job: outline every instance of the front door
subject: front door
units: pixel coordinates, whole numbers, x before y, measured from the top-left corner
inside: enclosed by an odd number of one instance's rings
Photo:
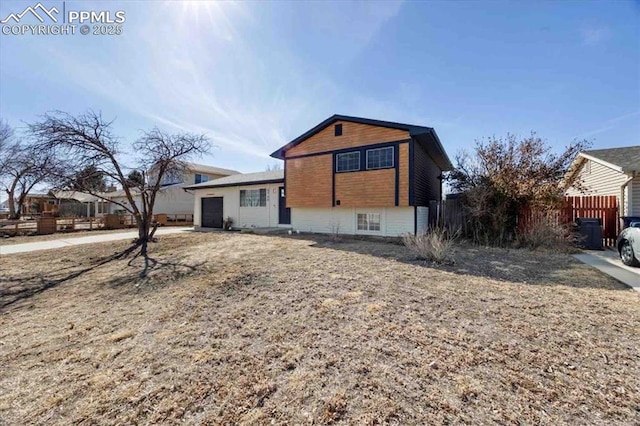
[[[286,208],[286,204],[285,187],[279,187],[279,224],[287,224],[287,225],[291,223],[291,215],[290,208]]]
[[[201,199],[201,226],[209,228],[223,228],[223,197],[209,197]]]

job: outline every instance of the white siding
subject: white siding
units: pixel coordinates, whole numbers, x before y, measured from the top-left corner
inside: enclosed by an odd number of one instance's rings
[[[415,208],[417,209],[416,216],[417,223],[416,228],[417,234],[422,233],[428,231],[429,215],[429,208],[427,207],[419,206]]]
[[[303,232],[353,234],[355,233],[355,216],[354,209],[350,208],[291,208],[291,224],[293,229]]]
[[[640,216],[640,176],[639,176],[634,178],[634,179],[629,185],[629,192],[630,216]]]
[[[218,188],[206,188],[194,190],[195,194],[193,205],[194,213],[194,224],[196,228],[200,226],[201,220],[201,199],[207,197],[223,197],[223,219],[230,217],[233,221],[233,226],[237,228],[268,227],[277,227],[279,219],[279,188],[282,184],[269,184],[267,185],[260,185]],[[266,207],[240,207],[240,190],[244,189],[267,189],[267,203]]]
[[[334,208],[291,208],[292,229],[304,232],[325,233],[356,234],[386,236],[399,236],[405,233],[414,233],[414,207],[365,208],[352,208],[336,207]],[[357,231],[357,213],[380,213],[381,231]]]
[[[585,189],[584,193],[571,186],[565,194],[569,196],[594,195],[615,195],[619,197],[621,185],[626,181],[627,177],[624,173],[619,172],[595,162],[587,160],[580,169],[578,177],[582,179],[582,184]]]
[[[157,195],[154,206],[154,214],[189,214],[193,213],[194,201],[194,197],[192,193],[185,192],[182,187],[172,187],[160,191]]]

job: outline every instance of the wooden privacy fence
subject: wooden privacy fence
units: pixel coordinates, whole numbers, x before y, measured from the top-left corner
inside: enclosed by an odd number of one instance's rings
[[[535,226],[543,221],[550,221],[563,225],[575,223],[578,218],[597,218],[601,220],[603,229],[603,245],[609,247],[614,246],[620,229],[620,223],[618,213],[618,200],[616,196],[566,196],[564,200],[563,206],[557,210],[541,212],[533,210],[528,206],[521,209],[518,222],[518,229],[522,230],[530,227]]]
[[[567,225],[575,223],[578,218],[601,218],[603,229],[603,246],[614,246],[620,228],[618,200],[616,196],[568,196],[564,198],[562,207],[554,210],[535,210],[528,206],[521,209],[518,218],[518,230],[521,232],[527,229],[545,224]],[[442,226],[452,229],[461,229],[468,235],[468,223],[463,204],[459,198],[437,201],[431,201],[429,207],[429,226]]]
[[[462,230],[466,235],[467,231],[467,221],[465,215],[464,207],[460,199],[446,199],[448,200],[436,201],[430,201],[429,208],[429,227],[444,227],[451,230]]]

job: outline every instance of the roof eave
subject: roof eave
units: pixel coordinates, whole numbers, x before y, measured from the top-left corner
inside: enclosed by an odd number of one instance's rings
[[[302,142],[336,121],[344,121],[370,125],[397,129],[412,132],[426,131],[428,129],[432,129],[427,127],[407,125],[407,124],[378,120],[350,116],[336,114],[323,121],[306,132],[275,151],[270,156],[274,158],[283,160],[285,158],[284,153],[288,150]]]
[[[218,188],[231,187],[248,186],[265,184],[282,183],[284,182],[284,178],[280,178],[276,179],[269,179],[256,181],[242,182],[231,183],[221,184],[215,184],[199,186],[199,185],[186,186],[182,189],[189,190],[205,189]]]
[[[600,164],[613,170],[617,171],[624,174],[624,170],[620,166],[607,162],[596,157],[592,155],[588,154],[584,152],[581,152],[577,155],[579,156],[595,162]]]

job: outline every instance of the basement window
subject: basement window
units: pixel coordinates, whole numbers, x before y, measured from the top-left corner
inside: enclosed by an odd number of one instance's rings
[[[240,207],[266,207],[266,189],[253,189],[251,190],[240,190]]]
[[[337,136],[341,136],[342,134],[342,124],[336,124],[334,127],[334,135]]]
[[[367,170],[390,168],[394,167],[394,147],[387,147],[374,149],[370,149],[366,151],[366,166]]]
[[[360,151],[352,151],[354,152],[342,153],[336,155],[336,172],[343,172],[356,171],[360,170]]]
[[[380,213],[357,213],[357,230],[362,231],[380,231]]]

